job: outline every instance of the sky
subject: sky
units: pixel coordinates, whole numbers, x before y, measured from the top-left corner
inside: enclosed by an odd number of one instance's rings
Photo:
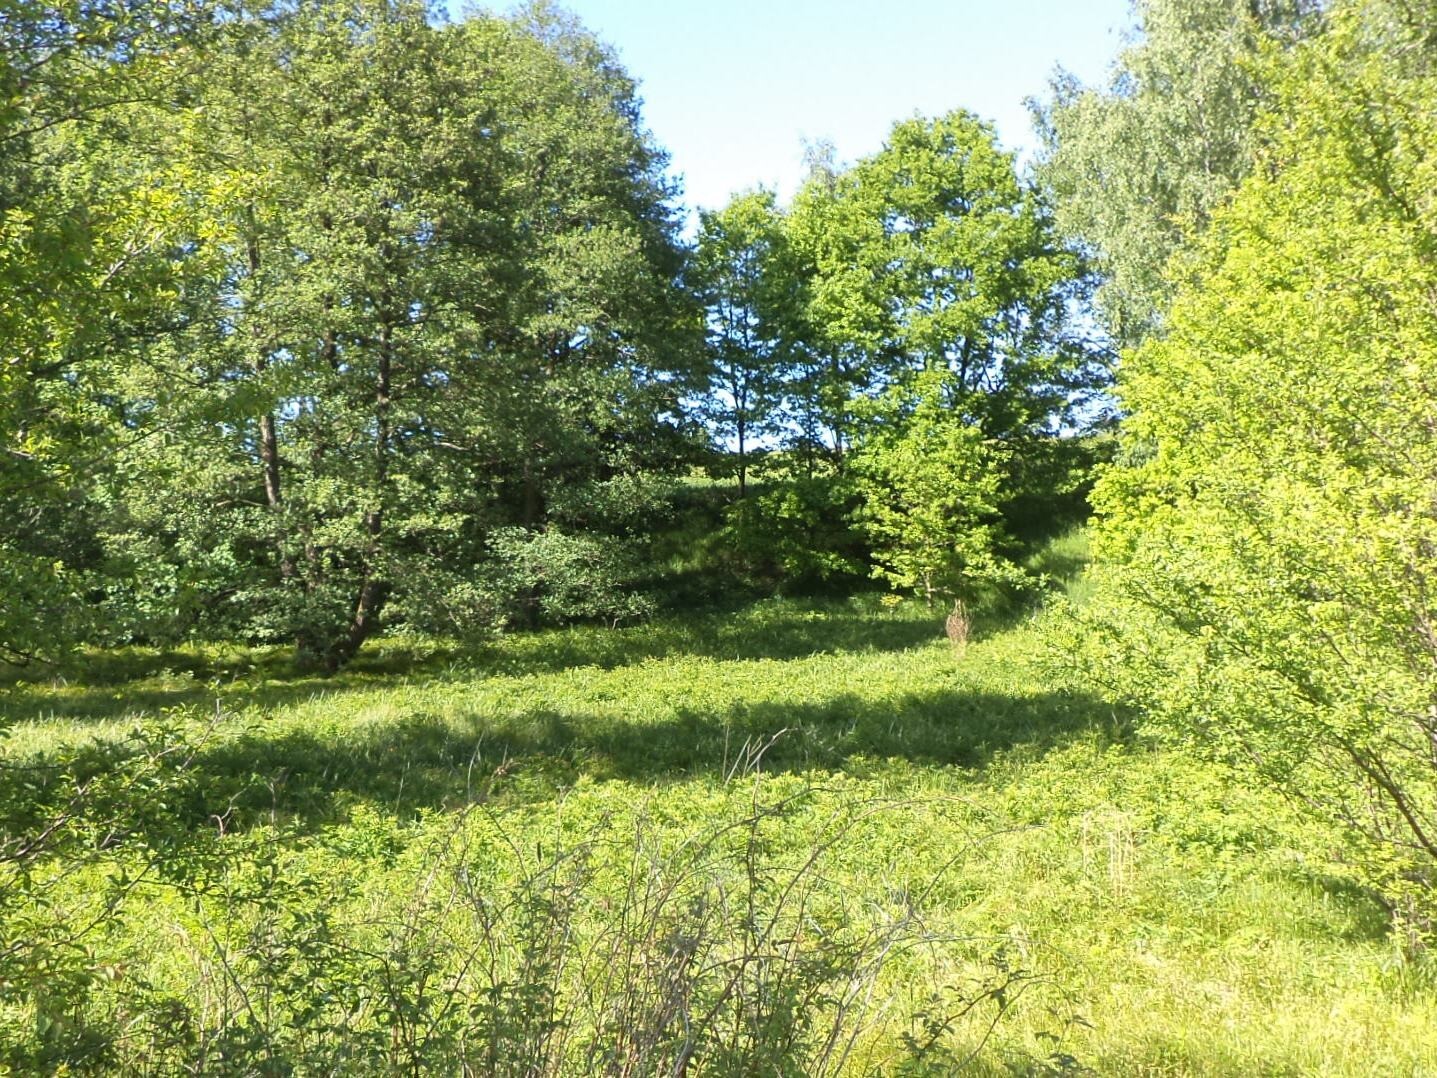
[[[1100,82],[1121,44],[1121,29],[1128,24],[1129,0],[749,0],[564,0],[563,5],[617,52],[627,71],[639,81],[645,122],[671,157],[671,170],[682,177],[686,205],[716,209],[737,191],[764,184],[789,198],[802,178],[804,140],[831,140],[842,163],[879,150],[892,123],[919,113],[931,117],[961,106],[994,123],[1004,146],[1028,155],[1035,146],[1024,98],[1043,95],[1058,65],[1089,83]]]

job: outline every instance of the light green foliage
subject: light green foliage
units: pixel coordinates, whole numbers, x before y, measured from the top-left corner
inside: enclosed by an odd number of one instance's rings
[[[1263,127],[1272,147],[1193,253],[1183,261],[1168,334],[1129,358],[1120,389],[1129,417],[1126,460],[1103,476],[1097,495],[1109,603],[1084,631],[1104,663],[1098,673],[1150,709],[1156,724],[1249,766],[1350,831],[1345,858],[1398,902],[1415,934],[1430,933],[1437,857],[1437,770],[1433,754],[1437,610],[1432,579],[1437,530],[1432,402],[1437,379],[1437,207],[1431,198],[1437,171],[1437,80],[1432,62],[1430,4],[1339,5],[1327,34],[1281,61],[1274,74],[1278,105]]]
[[[110,136],[128,130],[136,99],[174,102],[178,74],[212,11],[207,3],[43,3],[8,0],[0,14],[0,500],[0,657],[17,662],[94,630],[85,605],[86,571],[96,562],[91,477],[126,440],[126,432],[107,429],[108,407],[76,400],[69,387],[171,319],[184,280],[171,247],[184,232],[192,209],[173,189],[176,182],[195,187],[197,178],[163,156],[163,137],[142,137],[120,150]]]
[[[853,471],[863,499],[859,518],[870,539],[877,564],[874,575],[901,589],[914,589],[930,606],[936,598],[970,601],[995,585],[1020,583],[1025,576],[1020,568],[1000,558],[994,550],[999,535],[998,506],[1003,473],[997,455],[977,424],[967,420],[949,395],[950,381],[941,375],[921,378],[916,402],[893,430],[875,429],[854,459]]]
[[[1055,81],[1051,100],[1035,107],[1035,117],[1047,144],[1039,175],[1055,196],[1056,218],[1063,231],[1089,245],[1105,278],[1097,297],[1109,332],[1120,345],[1132,346],[1161,325],[1170,294],[1162,268],[1188,235],[1199,229],[1253,165],[1256,143],[1253,120],[1269,94],[1256,63],[1264,48],[1284,47],[1311,34],[1320,23],[1314,0],[1138,0],[1135,7],[1138,35],[1117,60],[1106,88],[1086,88],[1064,73]]]

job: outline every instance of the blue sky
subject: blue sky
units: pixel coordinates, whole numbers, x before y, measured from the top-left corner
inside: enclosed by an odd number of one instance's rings
[[[618,52],[627,70],[640,81],[645,121],[672,157],[672,169],[683,177],[687,205],[721,206],[732,192],[763,183],[789,196],[802,175],[803,139],[831,139],[844,162],[877,150],[894,121],[915,114],[934,115],[962,106],[995,123],[1005,146],[1027,152],[1034,143],[1023,98],[1044,93],[1051,73],[1059,64],[1089,82],[1100,80],[1121,44],[1120,30],[1128,24],[1128,0],[711,0],[565,0],[564,5]]]

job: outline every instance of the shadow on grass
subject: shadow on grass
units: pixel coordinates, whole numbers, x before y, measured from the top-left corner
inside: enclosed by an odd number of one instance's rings
[[[1283,876],[1309,893],[1314,909],[1323,909],[1331,923],[1322,936],[1352,942],[1382,939],[1390,935],[1393,925],[1393,911],[1373,889],[1354,880],[1327,873],[1316,866],[1293,865],[1285,867]]]
[[[921,612],[897,616],[838,602],[768,601],[727,612],[707,612],[689,617],[674,617],[642,627],[614,629],[591,627],[513,636],[479,653],[477,665],[486,671],[508,674],[545,673],[588,665],[610,670],[649,660],[686,656],[738,661],[763,659],[785,661],[826,653],[851,653],[906,650],[942,639],[944,613],[935,609],[928,617]]]
[[[289,656],[265,654],[256,662],[235,663],[217,662],[198,652],[136,652],[128,650],[97,656],[101,670],[96,674],[87,666],[72,666],[45,679],[20,682],[0,696],[0,722],[47,721],[105,722],[155,716],[171,709],[212,709],[219,705],[231,711],[249,707],[274,709],[328,695],[379,688],[402,677],[438,678],[447,665],[431,656],[412,661],[395,655],[375,661],[370,655],[336,677],[325,677],[297,670]]]
[[[941,639],[941,614],[896,616],[843,602],[768,602],[731,610],[676,617],[632,627],[583,626],[507,635],[492,643],[475,645],[396,640],[374,641],[338,675],[327,677],[297,668],[290,648],[199,647],[169,650],[132,648],[86,652],[57,667],[28,668],[8,691],[0,692],[0,721],[60,720],[105,722],[156,714],[171,708],[213,708],[218,700],[226,710],[279,708],[323,696],[382,688],[400,678],[420,683],[480,675],[520,676],[588,666],[610,669],[677,656],[698,656],[724,660],[795,659],[821,653],[900,651]]]
[[[537,708],[501,718],[444,719],[421,715],[371,730],[328,736],[305,730],[248,733],[215,746],[195,761],[206,786],[204,816],[233,803],[239,824],[276,815],[306,827],[339,818],[357,803],[371,803],[401,814],[453,807],[470,800],[532,801],[550,798],[582,777],[659,783],[697,778],[718,779],[760,768],[768,773],[840,769],[857,774],[887,761],[981,769],[1000,753],[1041,753],[1083,735],[1122,740],[1126,735],[1107,704],[1082,694],[1052,693],[1024,696],[937,691],[874,702],[843,694],[821,704],[742,703],[718,712],[677,707],[666,719],[650,722]]]

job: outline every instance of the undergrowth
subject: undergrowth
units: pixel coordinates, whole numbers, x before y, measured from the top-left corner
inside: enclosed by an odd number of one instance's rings
[[[943,638],[942,611],[860,602],[765,601],[739,611],[616,630],[580,628],[515,637],[475,652],[432,641],[381,641],[340,678],[320,682],[292,670],[281,653],[228,648],[103,653],[13,684],[0,704],[11,727],[0,757],[0,1065],[16,1072],[617,1074],[1428,1073],[1437,1068],[1437,998],[1430,961],[1403,954],[1378,903],[1344,874],[1331,837],[1301,822],[1275,794],[1242,788],[1215,767],[1142,743],[1122,714],[1076,686],[1051,682],[1033,623],[978,619],[961,655]],[[1081,563],[1081,540],[1063,540],[1044,556],[1051,576]]]

